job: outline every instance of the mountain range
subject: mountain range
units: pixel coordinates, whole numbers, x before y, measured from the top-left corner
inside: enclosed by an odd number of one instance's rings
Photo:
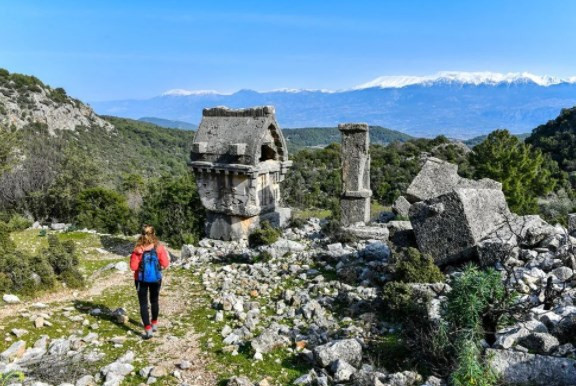
[[[159,96],[141,100],[124,100],[90,103],[97,113],[137,119],[144,116],[195,123],[200,123],[202,108],[222,105],[237,108],[259,105],[275,105],[279,124],[284,128],[315,127],[333,127],[339,123],[356,121],[391,128],[416,137],[431,137],[441,134],[454,138],[467,139],[486,134],[498,128],[507,128],[513,133],[528,132],[540,124],[556,117],[561,109],[576,105],[576,77],[563,79],[526,73],[454,72],[443,72],[430,76],[384,76],[349,89],[339,90],[322,90],[288,89],[266,91],[242,90],[232,93],[201,90],[170,90]]]

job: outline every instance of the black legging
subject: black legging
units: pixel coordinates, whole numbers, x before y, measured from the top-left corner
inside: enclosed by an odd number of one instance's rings
[[[147,283],[135,281],[136,288],[138,292],[138,297],[140,308],[140,312],[144,327],[151,326],[148,305],[148,289],[150,293],[150,301],[152,316],[152,320],[157,320],[159,313],[159,296],[161,285],[161,281],[154,283]]]

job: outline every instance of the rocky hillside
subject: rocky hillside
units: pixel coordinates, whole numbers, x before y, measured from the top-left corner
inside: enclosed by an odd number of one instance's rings
[[[75,130],[78,126],[87,127],[98,127],[110,130],[114,127],[96,115],[92,109],[78,100],[68,96],[63,88],[52,88],[35,77],[18,74],[11,74],[6,70],[0,68],[0,127],[20,129],[30,124],[37,123],[46,125],[51,134],[56,130]]]

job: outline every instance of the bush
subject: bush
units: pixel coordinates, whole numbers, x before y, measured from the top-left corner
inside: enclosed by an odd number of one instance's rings
[[[416,304],[413,297],[414,293],[411,287],[405,283],[397,282],[393,281],[386,284],[383,289],[382,294],[382,299],[387,312],[387,316],[394,320],[401,320],[413,314],[417,309],[415,308]]]
[[[198,194],[194,178],[190,174],[176,178],[165,177],[151,183],[149,191],[143,198],[141,209],[140,221],[154,226],[159,237],[174,247],[179,247],[184,244],[195,244],[200,238],[204,231],[205,217],[205,211]]]
[[[253,248],[264,245],[268,245],[272,244],[277,241],[281,234],[280,230],[271,226],[269,222],[264,221],[260,224],[260,228],[254,230],[249,236],[248,241],[251,248]]]
[[[402,253],[395,263],[396,269],[397,280],[406,283],[429,283],[444,282],[445,278],[440,270],[431,257],[420,253],[416,248],[409,248],[402,251]]]
[[[484,386],[488,386],[495,385],[498,379],[494,373],[481,359],[481,350],[478,344],[472,339],[464,339],[461,343],[458,351],[458,355],[457,359],[458,365],[456,369],[451,375],[452,385],[457,386],[467,386],[471,385]]]
[[[84,278],[80,272],[77,268],[72,268],[63,272],[60,277],[63,283],[65,283],[67,287],[72,288],[80,288],[84,287],[85,283]]]
[[[78,197],[78,211],[77,222],[81,226],[97,230],[103,232],[114,233],[127,233],[134,232],[137,227],[135,216],[129,208],[123,196],[116,192],[99,187],[84,190]]]
[[[303,229],[307,222],[305,219],[298,217],[292,217],[290,220],[290,224],[288,225],[292,228]]]
[[[75,253],[75,247],[73,241],[67,241],[63,243],[54,235],[48,235],[48,242],[49,246],[43,250],[42,254],[48,261],[57,275],[59,275],[68,270],[76,268],[79,263],[79,261]]]
[[[336,242],[345,243],[352,243],[358,241],[356,236],[342,229],[342,225],[339,219],[331,218],[322,225],[321,230],[322,234]]]
[[[452,290],[447,295],[447,300],[443,305],[443,311],[444,317],[454,330],[461,331],[467,331],[479,340],[485,338],[484,334],[494,334],[498,323],[500,314],[495,314],[494,308],[505,308],[512,299],[507,299],[508,295],[499,272],[492,269],[483,271],[472,265],[468,265],[460,276],[455,279],[452,284]]]
[[[14,214],[10,219],[8,223],[8,227],[9,227],[11,231],[21,231],[26,229],[32,226],[33,222],[29,219],[28,218],[18,214]]]

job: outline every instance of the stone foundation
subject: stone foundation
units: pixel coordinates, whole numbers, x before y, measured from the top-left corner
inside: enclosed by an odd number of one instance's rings
[[[213,212],[207,212],[205,228],[206,236],[211,239],[228,241],[246,239],[253,230],[259,227],[259,225],[265,220],[275,227],[285,227],[290,219],[291,215],[291,208],[276,208],[276,210],[259,215],[247,217],[237,216]]]

